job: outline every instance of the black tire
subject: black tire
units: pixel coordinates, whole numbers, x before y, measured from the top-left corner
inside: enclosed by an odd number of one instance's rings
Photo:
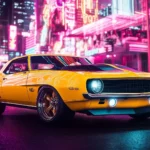
[[[150,116],[150,114],[131,114],[133,115],[128,115],[132,118],[138,120],[145,120],[149,118]]]
[[[6,106],[5,104],[1,103],[0,104],[0,115],[2,115],[5,110]]]
[[[40,117],[43,121],[53,123],[59,121],[65,120],[69,120],[73,118],[75,114],[75,112],[71,111],[65,104],[61,98],[59,94],[53,87],[45,86],[39,90],[39,93],[37,101],[37,110]]]

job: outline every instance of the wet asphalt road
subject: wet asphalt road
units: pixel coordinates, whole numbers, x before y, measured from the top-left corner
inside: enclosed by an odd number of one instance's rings
[[[0,150],[61,150],[150,150],[150,119],[145,121],[136,121],[127,116],[115,116],[95,117],[77,114],[72,122],[67,124],[51,125],[43,123],[38,117],[35,110],[23,109],[21,108],[7,107],[6,111],[0,118]]]

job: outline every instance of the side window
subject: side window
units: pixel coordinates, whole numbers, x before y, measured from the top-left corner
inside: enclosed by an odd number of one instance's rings
[[[27,57],[23,58],[17,59],[13,61],[12,61],[4,71],[5,74],[15,74],[13,73],[28,71],[28,66]]]
[[[32,56],[31,59],[31,66],[32,70],[46,70],[53,69],[55,66],[52,62],[50,58],[45,56]]]

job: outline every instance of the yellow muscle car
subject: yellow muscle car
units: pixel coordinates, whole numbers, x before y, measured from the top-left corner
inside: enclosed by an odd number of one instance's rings
[[[75,112],[85,113],[91,115],[107,115],[118,114],[129,115],[134,118],[148,118],[150,114],[150,74],[136,71],[121,65],[100,64],[94,65],[86,58],[75,57],[71,56],[53,55],[33,55],[29,56],[25,56],[14,59],[10,61],[1,69],[0,78],[0,115],[4,112],[6,105],[9,105],[23,107],[36,108],[41,119],[47,122],[54,122],[60,120],[70,119],[74,117]]]

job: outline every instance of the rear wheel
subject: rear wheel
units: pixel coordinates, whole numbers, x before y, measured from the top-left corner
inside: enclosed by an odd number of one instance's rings
[[[65,105],[57,91],[54,88],[50,87],[44,87],[40,89],[38,98],[37,103],[37,107],[38,113],[42,120],[44,120],[46,122],[54,122],[62,120],[69,120],[74,117],[74,115],[75,113],[73,112]]]
[[[149,119],[147,118],[150,117],[150,114],[131,114],[133,115],[128,115],[134,119],[141,120]]]
[[[6,106],[5,104],[1,103],[0,104],[0,115],[2,115],[5,110]]]

